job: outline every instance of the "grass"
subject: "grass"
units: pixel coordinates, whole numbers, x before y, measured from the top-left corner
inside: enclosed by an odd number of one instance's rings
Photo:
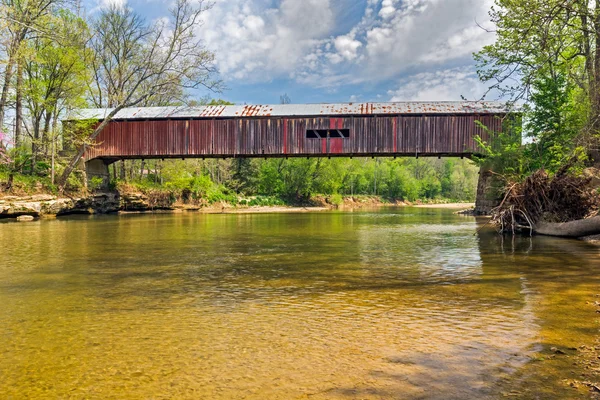
[[[58,189],[56,185],[51,183],[50,177],[44,177],[33,175],[27,175],[16,173],[13,176],[13,180],[10,194],[19,195],[48,194],[56,195],[58,193]],[[9,181],[9,175],[8,171],[0,170],[0,188]]]

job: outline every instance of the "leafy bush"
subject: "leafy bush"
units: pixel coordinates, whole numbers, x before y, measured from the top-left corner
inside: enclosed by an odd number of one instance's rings
[[[96,177],[92,177],[89,182],[89,189],[93,191],[101,189],[103,185],[104,181],[104,179],[100,177],[94,176]]]
[[[329,203],[338,207],[343,204],[343,199],[342,195],[338,194],[332,194],[328,199]]]

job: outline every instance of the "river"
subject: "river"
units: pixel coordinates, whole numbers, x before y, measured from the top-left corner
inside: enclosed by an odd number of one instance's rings
[[[412,399],[591,398],[590,388],[580,382],[594,379],[599,368],[591,351],[597,345],[600,256],[599,248],[579,241],[538,237],[502,238],[472,217],[455,215],[450,209],[386,208],[373,211],[282,214],[160,214],[69,217],[25,223],[0,221],[0,399],[108,399],[112,398],[157,399]]]

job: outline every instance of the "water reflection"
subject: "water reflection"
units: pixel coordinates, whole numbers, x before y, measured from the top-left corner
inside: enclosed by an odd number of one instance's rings
[[[5,249],[0,260],[0,305],[0,343],[0,391],[9,397],[140,398],[363,398],[499,398],[516,387],[522,394],[547,392],[545,398],[564,398],[559,381],[566,377],[565,362],[535,363],[530,361],[550,346],[572,347],[592,340],[595,330],[594,310],[580,306],[594,295],[598,282],[598,250],[582,242],[543,238],[506,240],[488,230],[477,232],[481,222],[443,210],[417,209],[391,209],[378,212],[252,215],[148,215],[81,217],[21,224],[0,224],[0,241]],[[529,388],[521,388],[519,382],[529,382]]]

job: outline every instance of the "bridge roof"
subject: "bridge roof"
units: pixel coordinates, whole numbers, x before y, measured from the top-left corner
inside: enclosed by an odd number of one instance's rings
[[[461,114],[506,114],[512,111],[504,102],[462,101],[458,102],[401,102],[379,103],[349,103],[327,104],[288,104],[266,105],[235,105],[227,106],[223,105],[191,107],[184,106],[174,107],[148,107],[126,108],[119,111],[112,119],[119,120],[214,118],[275,117],[315,117],[338,116],[406,114],[428,115]],[[103,119],[114,109],[80,109],[71,113],[65,120]]]

